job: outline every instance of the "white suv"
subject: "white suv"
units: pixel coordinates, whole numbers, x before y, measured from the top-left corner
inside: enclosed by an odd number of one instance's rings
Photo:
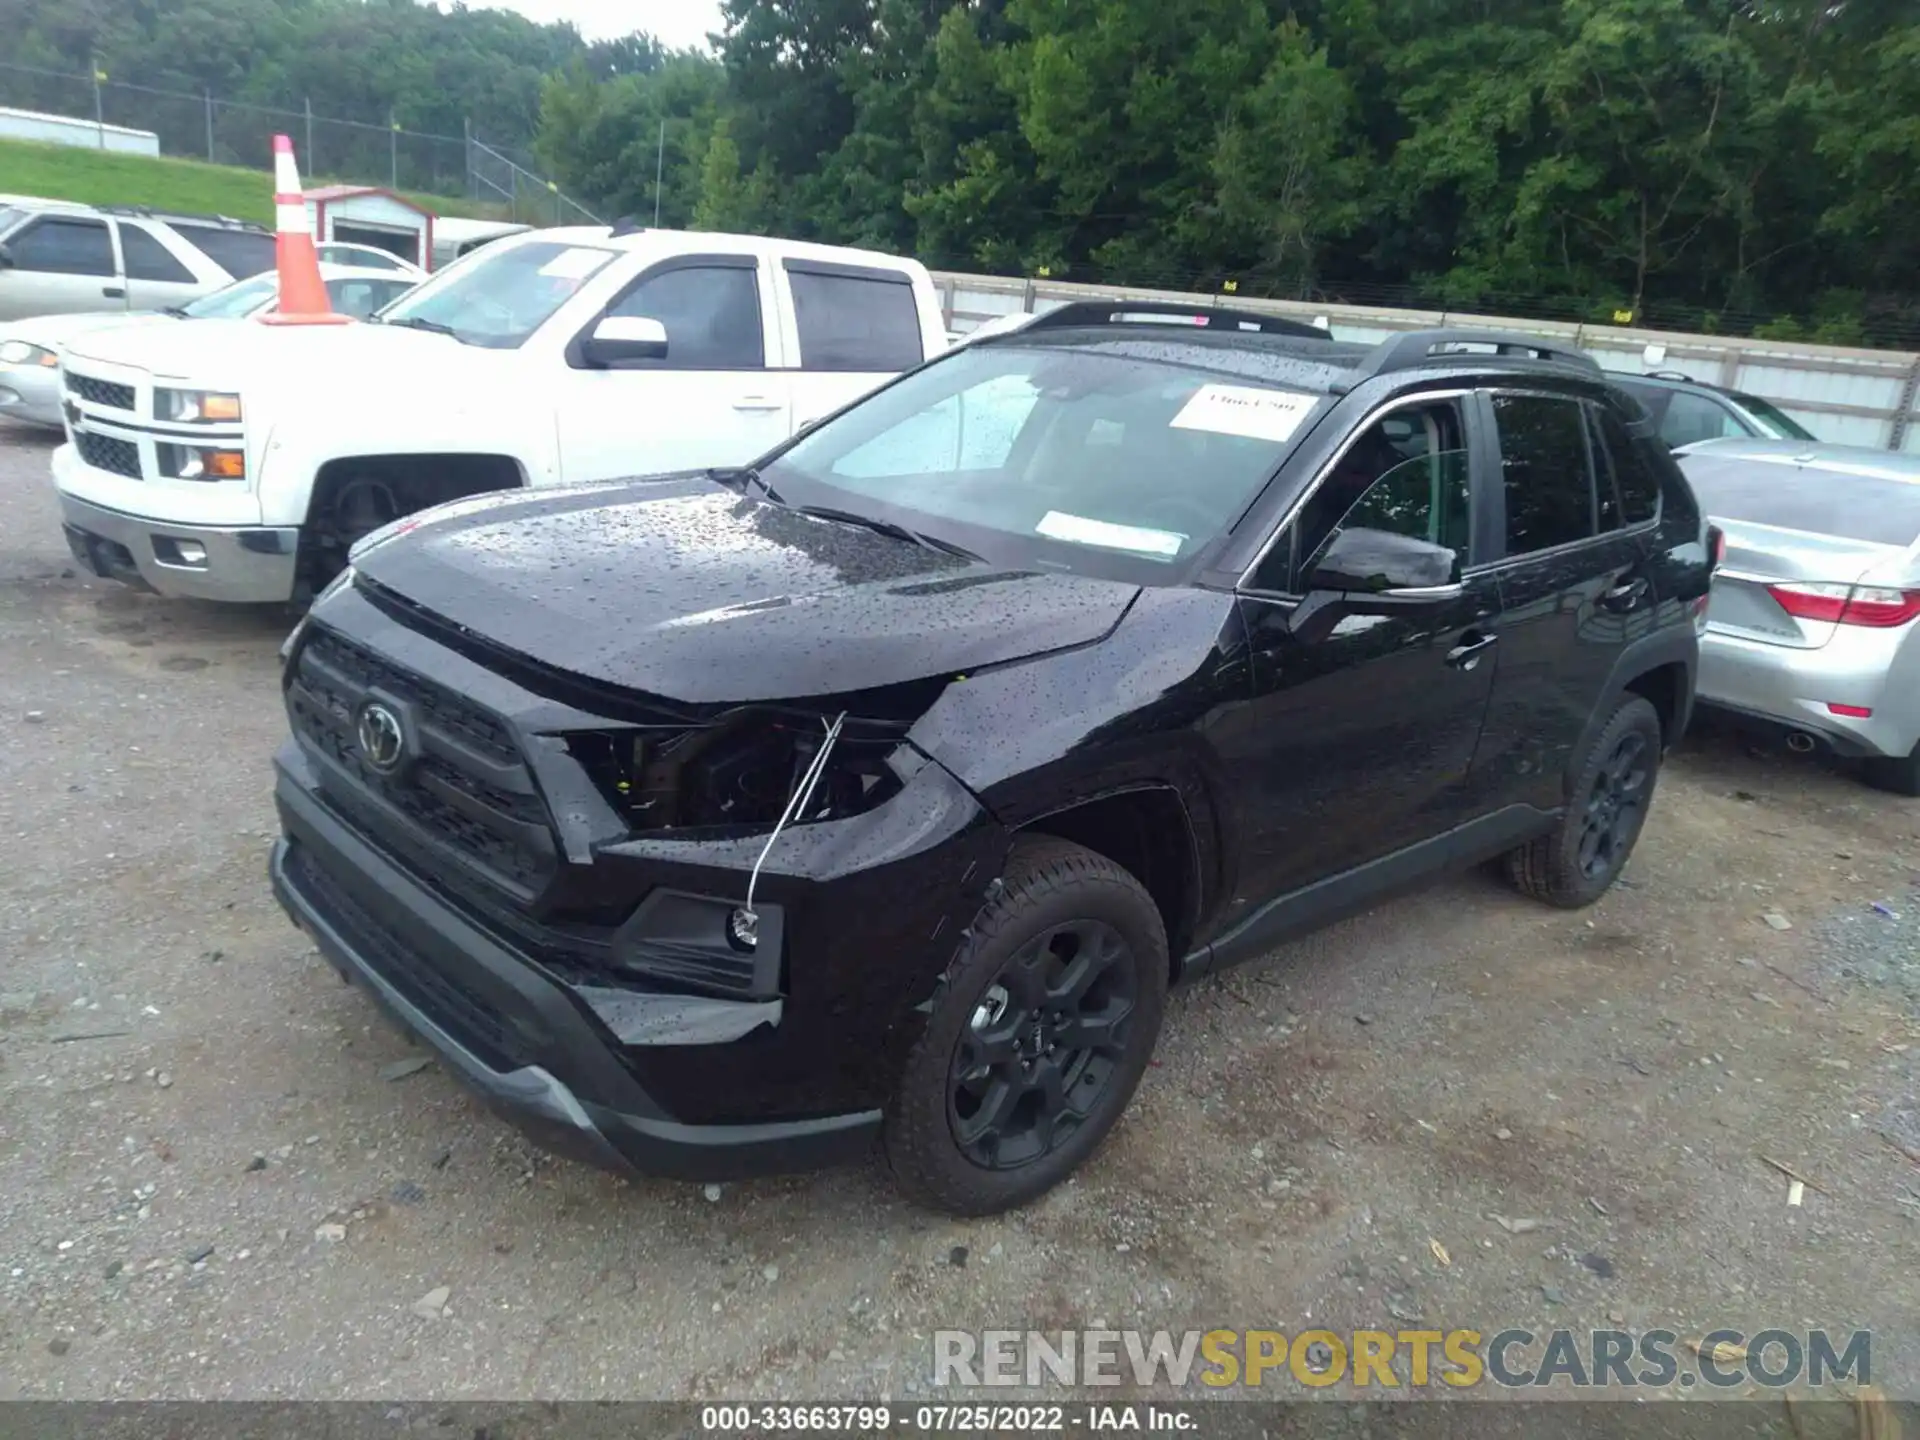
[[[274,266],[274,236],[261,226],[234,220],[93,207],[55,202],[8,202],[0,205],[0,321],[54,313],[150,311],[176,306]]]

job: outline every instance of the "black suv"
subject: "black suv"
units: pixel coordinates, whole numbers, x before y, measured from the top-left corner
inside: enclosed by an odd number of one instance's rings
[[[925,364],[745,469],[473,498],[370,535],[288,644],[273,886],[299,927],[499,1108],[548,1146],[616,1169],[707,1180],[856,1159],[880,1144],[908,1194],[951,1213],[987,1213],[1037,1196],[1083,1162],[1124,1110],[1153,1049],[1167,990],[1450,870],[1502,856],[1515,884],[1548,903],[1581,907],[1610,887],[1642,829],[1663,754],[1688,723],[1714,540],[1674,462],[1589,360],[1527,339],[1459,331],[1404,334],[1370,351],[1269,316],[1076,305]]]

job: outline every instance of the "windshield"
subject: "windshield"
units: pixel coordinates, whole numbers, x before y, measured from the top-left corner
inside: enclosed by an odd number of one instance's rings
[[[906,378],[802,438],[767,468],[766,478],[789,503],[832,505],[941,534],[947,523],[1045,542],[1062,563],[1099,553],[1163,565],[1189,558],[1233,523],[1265,483],[1321,396],[1254,383],[1239,374],[1205,369],[1206,352],[1167,345],[1094,351],[996,345],[963,350]],[[979,536],[957,538],[974,549]]]
[[[1768,431],[1768,438],[1814,440],[1819,438],[1770,402],[1752,395],[1740,394],[1733,398]]]
[[[191,301],[180,307],[180,313],[191,318],[239,318],[249,315],[273,298],[277,292],[277,277],[268,273],[237,282]]]
[[[427,328],[444,328],[464,343],[491,348],[517,349],[592,276],[614,259],[614,250],[549,241],[535,241],[477,252],[436,276],[379,316],[384,323],[401,324],[416,322]]]

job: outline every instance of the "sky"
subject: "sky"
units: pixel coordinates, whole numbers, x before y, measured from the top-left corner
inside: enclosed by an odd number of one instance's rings
[[[705,47],[705,34],[720,29],[719,0],[500,0],[484,7],[480,0],[469,0],[475,8],[508,8],[540,23],[571,21],[588,40],[615,38],[641,29],[652,33],[669,48]]]

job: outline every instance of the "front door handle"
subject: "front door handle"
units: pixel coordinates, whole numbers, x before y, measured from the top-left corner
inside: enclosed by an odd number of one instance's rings
[[[748,396],[737,399],[732,408],[742,412],[771,412],[781,408],[780,402],[763,396]]]
[[[1619,611],[1627,611],[1636,608],[1646,596],[1650,588],[1647,579],[1638,577],[1617,585],[1602,595],[1601,602],[1607,608]]]
[[[1461,643],[1448,652],[1446,662],[1449,666],[1468,671],[1475,669],[1481,659],[1498,641],[1498,635],[1470,633],[1468,637],[1464,637]]]
[[[118,286],[104,286],[101,293],[104,297],[117,299],[124,298],[126,293],[124,287]]]

